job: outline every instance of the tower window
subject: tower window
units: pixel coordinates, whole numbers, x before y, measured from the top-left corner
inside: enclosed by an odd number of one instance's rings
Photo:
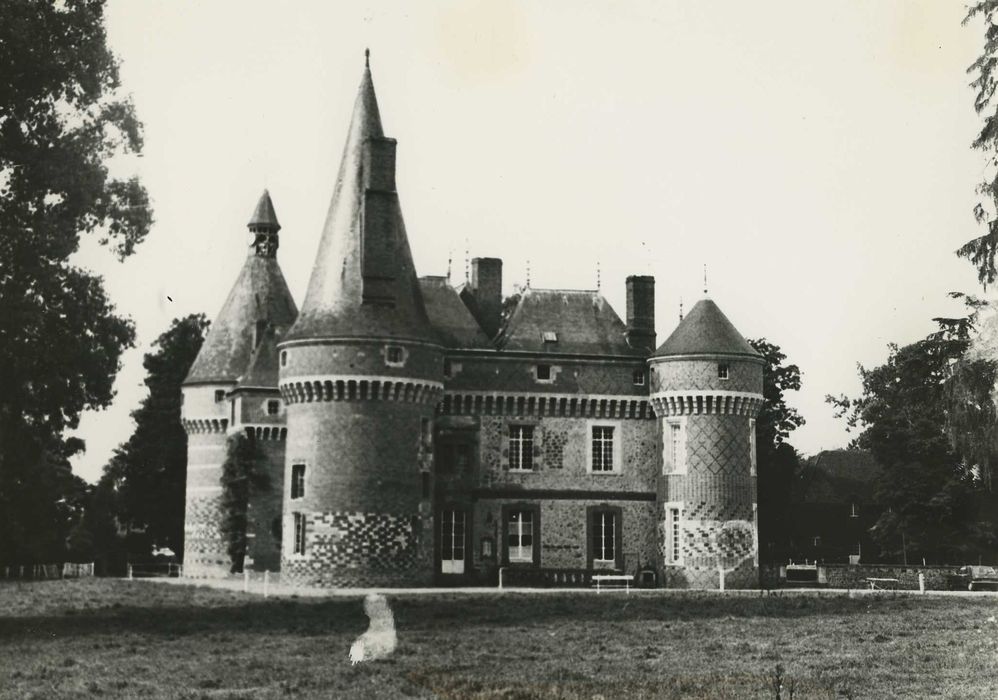
[[[291,485],[291,499],[299,499],[304,497],[305,492],[305,476],[306,464],[292,464]]]
[[[729,378],[729,365],[726,363],[721,363],[717,365],[717,375],[719,379],[725,380]]]
[[[271,416],[279,414],[280,402],[277,400],[267,400],[267,414]]]
[[[280,363],[281,367],[285,367],[287,364],[287,351],[282,351],[280,357]]]
[[[293,513],[294,529],[293,553],[297,555],[304,555],[306,548],[306,521],[305,514],[297,512]]]
[[[532,471],[533,465],[534,427],[527,425],[514,425],[510,427],[509,448],[509,471]]]
[[[444,377],[448,378],[452,378],[452,365],[450,359],[444,359],[443,370]]]
[[[636,386],[644,386],[646,379],[644,370],[635,370],[633,374],[633,384]]]
[[[538,364],[535,368],[535,376],[538,381],[551,381],[552,377],[551,365],[547,364]]]
[[[664,442],[663,469],[663,474],[686,474],[686,438],[682,418],[666,421],[663,438]]]
[[[682,534],[681,513],[681,506],[678,504],[667,504],[666,509],[666,562],[669,564],[677,565],[682,563],[682,557],[681,538]]]
[[[400,346],[387,346],[385,352],[386,365],[399,367],[404,365],[406,357],[405,349]]]
[[[224,389],[217,389],[214,393],[214,402],[219,403],[225,400],[225,393],[226,393]]]

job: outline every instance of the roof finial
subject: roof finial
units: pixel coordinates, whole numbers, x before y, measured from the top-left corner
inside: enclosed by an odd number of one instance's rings
[[[369,68],[369,62],[370,52],[369,48],[365,48],[365,68]]]
[[[601,288],[601,268],[599,259],[596,263],[596,283],[597,281],[596,288],[598,292]]]
[[[526,262],[526,287],[529,288],[531,284],[531,263],[529,257]]]
[[[705,263],[703,267],[704,269],[704,297],[708,296],[707,270],[707,266]]]
[[[470,263],[469,244],[467,236],[465,242],[465,283],[470,285]]]
[[[447,272],[447,280],[449,284],[451,279],[452,257],[452,249],[448,249]]]
[[[681,295],[679,298],[679,320],[682,321],[684,317],[683,306],[683,300]]]

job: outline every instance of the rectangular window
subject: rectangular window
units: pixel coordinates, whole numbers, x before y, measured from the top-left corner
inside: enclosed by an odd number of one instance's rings
[[[269,400],[267,403],[267,414],[271,416],[279,414],[280,402],[277,400]]]
[[[214,399],[216,403],[222,402],[225,398],[225,390],[219,389],[214,391]]]
[[[666,431],[664,437],[664,468],[663,473],[685,473],[685,450],[683,424],[680,420],[666,422]]]
[[[448,574],[463,574],[465,557],[465,514],[463,510],[450,509],[441,511],[440,522],[441,573]]]
[[[306,536],[306,523],[305,514],[301,513],[293,513],[294,523],[294,532],[293,553],[299,555],[305,554]]]
[[[717,375],[719,379],[729,379],[729,365],[725,363],[721,363],[717,365]]]
[[[667,508],[667,562],[670,564],[680,564],[682,561],[681,538],[681,508],[677,506],[671,506]]]
[[[756,424],[756,419],[749,419],[750,441],[750,476],[757,476],[757,447]]]
[[[453,370],[452,368],[452,364],[450,359],[444,359],[443,372],[445,378],[451,378]]]
[[[538,364],[535,369],[536,375],[536,379],[539,381],[550,381],[552,377],[551,376],[551,365],[547,364]]]
[[[593,561],[601,563],[615,563],[615,548],[616,520],[615,513],[607,511],[596,511],[593,516],[592,526],[593,552]]]
[[[533,453],[534,431],[533,426],[520,426],[514,425],[510,427],[509,450],[509,471],[533,471]]]
[[[509,512],[507,535],[508,555],[510,562],[533,562],[534,533],[533,528],[533,512],[529,510],[514,510]]]
[[[405,350],[400,346],[387,346],[385,352],[385,360],[387,365],[392,366],[401,366],[405,364]]]
[[[637,386],[643,386],[645,383],[645,374],[644,370],[635,370],[633,373],[633,384]]]
[[[614,428],[611,426],[593,426],[592,431],[592,471],[596,472],[601,471],[614,471],[614,461],[613,457],[614,449]]]
[[[291,499],[298,499],[304,497],[305,489],[305,464],[293,464],[291,476]]]

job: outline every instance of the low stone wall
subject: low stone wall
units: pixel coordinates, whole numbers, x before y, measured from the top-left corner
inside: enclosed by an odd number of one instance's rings
[[[947,575],[953,573],[957,567],[949,566],[879,565],[819,564],[818,569],[818,585],[830,588],[848,589],[868,587],[867,578],[891,578],[898,579],[897,588],[915,590],[919,589],[918,574],[924,574],[926,590],[947,590]],[[795,587],[793,582],[787,583],[783,567],[771,565],[760,566],[760,579],[762,588]]]

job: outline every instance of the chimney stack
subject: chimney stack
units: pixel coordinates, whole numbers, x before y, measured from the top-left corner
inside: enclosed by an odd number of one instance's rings
[[[494,338],[499,330],[502,308],[502,260],[498,258],[474,258],[471,262],[471,274],[470,287],[477,309],[476,317],[483,330],[489,338]]]
[[[628,343],[635,348],[644,348],[651,352],[655,350],[656,346],[655,315],[655,280],[653,276],[629,276],[626,280],[626,335]]]

